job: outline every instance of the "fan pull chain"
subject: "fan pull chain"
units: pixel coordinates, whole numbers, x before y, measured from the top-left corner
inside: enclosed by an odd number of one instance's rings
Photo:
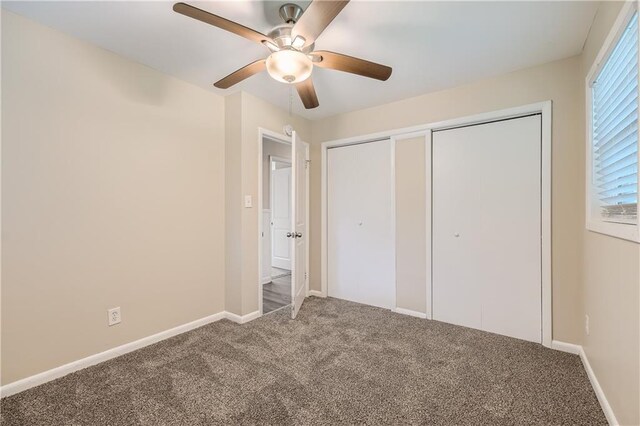
[[[288,110],[290,118],[292,115],[292,107],[293,93],[293,89],[292,85],[289,85],[289,110]]]

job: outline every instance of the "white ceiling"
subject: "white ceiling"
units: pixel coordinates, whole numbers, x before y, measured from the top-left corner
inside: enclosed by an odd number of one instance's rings
[[[598,6],[597,2],[483,2],[352,1],[317,40],[316,48],[335,51],[393,66],[393,73],[387,83],[315,67],[313,77],[321,107],[305,111],[294,90],[293,112],[308,118],[316,119],[460,85],[474,80],[572,56],[580,53]],[[3,2],[2,7],[161,71],[223,95],[242,89],[285,109],[289,107],[289,87],[273,80],[265,73],[250,78],[226,91],[213,88],[212,83],[248,63],[268,55],[267,48],[172,11],[172,2],[156,1],[105,1],[43,2],[26,1],[22,2]],[[280,22],[277,10],[287,0],[265,2],[239,0],[228,2],[188,2],[193,5],[266,33]],[[298,1],[305,8],[309,1]]]

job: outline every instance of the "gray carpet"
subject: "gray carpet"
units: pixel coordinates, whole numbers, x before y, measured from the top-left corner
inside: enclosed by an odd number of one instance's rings
[[[2,425],[198,425],[221,424],[429,424],[437,425],[525,424],[607,424],[578,357],[548,349],[536,344],[437,322],[418,319],[375,308],[334,299],[309,298],[305,303],[297,320],[290,320],[288,309],[281,310],[244,325],[238,325],[226,320],[214,323],[2,400]]]

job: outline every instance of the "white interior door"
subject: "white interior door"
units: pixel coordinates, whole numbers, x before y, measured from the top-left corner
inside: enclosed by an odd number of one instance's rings
[[[433,319],[541,343],[541,116],[525,117],[435,132],[433,136],[433,206],[432,227]]]
[[[295,319],[302,305],[307,293],[309,237],[308,230],[308,202],[309,180],[309,145],[301,140],[294,130],[292,137],[292,170],[293,176],[291,189],[292,199],[291,222],[292,238],[290,238],[292,248],[291,252],[292,266],[292,318]]]
[[[327,157],[327,240],[328,292],[329,296],[390,309],[395,308],[395,227],[394,218],[395,202],[393,194],[393,145],[389,139],[380,141],[328,149]]]
[[[292,170],[291,165],[287,165],[276,161],[271,161],[271,201],[273,230],[271,242],[272,246],[271,251],[271,266],[287,270],[291,270],[291,246],[289,238],[287,236],[291,229],[291,220],[292,207],[291,198]]]

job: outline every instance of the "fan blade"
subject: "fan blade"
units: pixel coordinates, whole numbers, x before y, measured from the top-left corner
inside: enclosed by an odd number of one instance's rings
[[[298,36],[304,37],[307,45],[313,43],[317,38],[341,11],[347,4],[350,0],[313,0],[292,29],[292,39]]]
[[[221,89],[226,89],[258,73],[262,71],[266,68],[266,60],[262,59],[245,66],[223,78],[215,83],[214,82],[214,86]]]
[[[392,72],[392,68],[387,66],[342,54],[328,51],[314,51],[311,55],[315,57],[322,57],[319,61],[314,60],[314,65],[321,67],[347,72],[375,79],[385,81],[389,78]]]
[[[310,77],[302,82],[295,85],[302,102],[306,109],[311,109],[315,108],[319,106],[317,95],[311,77]]]
[[[273,40],[267,36],[259,32],[232,21],[187,4],[181,2],[174,4],[173,9],[176,12],[186,16],[209,24],[230,32],[258,43],[262,43],[266,41],[273,43]]]

